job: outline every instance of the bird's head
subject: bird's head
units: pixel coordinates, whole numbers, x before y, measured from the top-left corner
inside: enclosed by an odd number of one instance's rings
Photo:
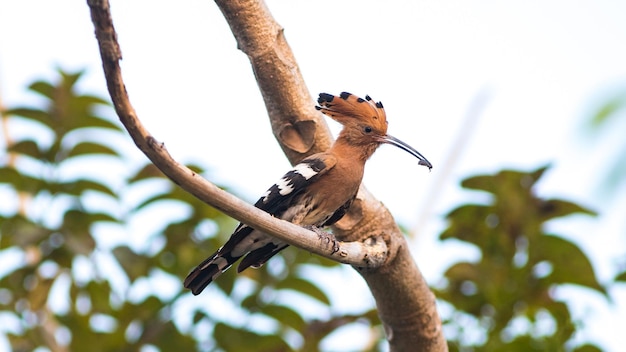
[[[385,110],[381,102],[375,102],[367,95],[364,99],[343,91],[338,97],[327,93],[320,93],[316,109],[345,126],[338,139],[345,139],[347,143],[359,146],[368,150],[367,157],[382,143],[390,144],[404,150],[419,159],[419,164],[432,169],[431,163],[415,149],[398,139],[392,136],[387,134],[387,123]]]

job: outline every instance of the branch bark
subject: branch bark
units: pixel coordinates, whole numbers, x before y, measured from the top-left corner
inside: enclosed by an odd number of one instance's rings
[[[200,199],[241,221],[299,247],[338,261],[351,264],[365,279],[375,299],[392,351],[446,351],[447,347],[433,296],[409,252],[408,245],[388,210],[362,186],[347,216],[335,226],[333,233],[341,240],[349,243],[340,242],[340,256],[329,256],[333,246],[318,238],[317,234],[273,217],[221,190],[171,158],[162,144],[158,143],[140,123],[126,93],[119,65],[121,53],[112,23],[107,0],[87,0],[98,39],[107,84],[116,112],[138,146],[152,162],[177,184]],[[332,138],[322,117],[313,108],[313,100],[308,92],[293,55],[283,35],[283,29],[275,22],[262,0],[216,0],[217,4],[227,20],[240,48],[249,58],[266,105],[274,133],[290,162],[294,164],[306,156],[327,149]],[[310,241],[298,241],[302,237]]]

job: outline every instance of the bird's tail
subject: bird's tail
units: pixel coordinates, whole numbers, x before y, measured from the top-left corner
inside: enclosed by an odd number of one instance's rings
[[[184,286],[192,291],[193,295],[198,295],[214,280],[218,277],[241,257],[232,257],[230,251],[221,254],[219,250],[217,252],[210,256],[195,268],[186,278],[184,282]]]
[[[238,273],[249,267],[257,268],[261,266],[269,259],[288,245],[277,240],[244,224],[240,224],[223,247],[206,259],[193,270],[187,277],[184,282],[184,286],[192,291],[193,295],[198,295],[213,281],[242,257],[244,257],[238,268]]]

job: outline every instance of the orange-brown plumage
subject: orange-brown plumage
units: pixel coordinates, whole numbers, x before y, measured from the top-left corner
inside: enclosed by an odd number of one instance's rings
[[[357,122],[362,123],[368,123],[380,133],[385,134],[387,130],[386,114],[383,107],[382,103],[374,101],[368,96],[364,99],[343,91],[338,98],[329,94],[321,93],[318,102],[320,111],[348,127]]]
[[[381,143],[392,144],[410,153],[419,159],[419,164],[432,168],[431,164],[417,151],[403,142],[387,134],[387,124],[386,115],[382,103],[373,101],[368,95],[364,100],[349,93],[344,92],[337,96],[325,93],[320,93],[316,108],[340,123],[344,126],[337,139],[329,150],[305,158],[267,191],[254,205],[275,216],[302,226],[322,227],[331,225],[342,218],[356,196],[363,177],[365,163]],[[240,224],[225,245],[199,265],[189,274],[185,281],[185,287],[190,288],[194,294],[198,294],[211,282],[243,256],[238,268],[239,272],[250,266],[258,267],[288,245],[273,237],[255,230],[244,224]]]

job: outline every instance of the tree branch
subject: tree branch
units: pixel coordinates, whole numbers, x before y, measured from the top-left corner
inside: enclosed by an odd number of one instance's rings
[[[286,221],[276,218],[261,210],[224,191],[172,158],[162,143],[157,142],[142,124],[128,98],[119,64],[122,56],[112,21],[107,0],[88,0],[103,65],[107,86],[117,114],[138,148],[168,177],[182,188],[196,197],[232,217],[257,229],[272,235],[290,244],[336,261],[364,268],[374,268],[381,265],[384,261],[387,251],[385,242],[376,237],[371,237],[365,242],[338,242]]]

